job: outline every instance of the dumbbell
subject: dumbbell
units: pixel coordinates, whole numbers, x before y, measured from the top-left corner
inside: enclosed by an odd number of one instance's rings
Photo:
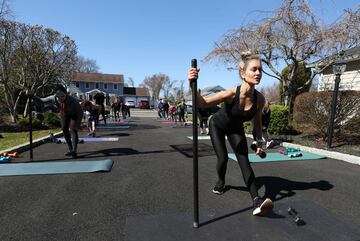
[[[292,153],[288,153],[288,157],[292,158],[297,157],[301,157],[302,155],[302,153],[300,152],[294,152]]]
[[[254,141],[250,146],[250,147],[255,153],[257,151],[258,145],[256,141]],[[259,156],[262,158],[265,158],[266,157],[266,153],[264,151],[262,152],[261,152]]]
[[[305,225],[305,221],[303,220],[301,220],[303,219],[296,214],[298,214],[296,210],[291,207],[288,207],[287,211],[289,215],[293,218],[293,220],[298,226]]]
[[[11,161],[12,158],[9,156],[0,156],[0,161],[2,162],[6,162]]]

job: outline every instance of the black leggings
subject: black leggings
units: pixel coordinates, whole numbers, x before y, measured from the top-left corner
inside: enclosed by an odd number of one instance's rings
[[[79,128],[81,123],[82,117],[73,118],[67,115],[63,116],[62,115],[61,121],[62,129],[64,136],[64,138],[67,144],[70,151],[77,151],[78,139],[78,131],[76,130],[71,130],[71,135],[69,129],[69,128],[71,121],[75,121],[77,127]]]
[[[255,176],[249,161],[248,154],[248,150],[247,143],[243,127],[231,128],[227,130],[217,127],[212,118],[211,117],[209,125],[209,131],[211,138],[211,140],[217,156],[217,163],[216,167],[219,180],[225,183],[225,177],[227,166],[228,158],[228,154],[225,141],[225,136],[227,136],[230,144],[235,153],[239,165],[242,172],[243,178],[245,183],[252,198],[258,197],[258,194],[255,182]]]

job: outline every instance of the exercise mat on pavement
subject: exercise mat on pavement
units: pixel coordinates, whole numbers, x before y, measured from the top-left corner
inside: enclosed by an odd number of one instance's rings
[[[45,162],[39,162],[17,163],[1,164],[0,172],[0,176],[7,176],[30,175],[57,174],[83,173],[105,172],[109,172],[112,168],[113,162],[110,158],[105,160],[89,161],[79,161]]]

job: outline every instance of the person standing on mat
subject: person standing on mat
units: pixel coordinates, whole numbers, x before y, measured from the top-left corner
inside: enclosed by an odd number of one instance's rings
[[[186,107],[187,107],[185,103],[185,99],[183,97],[180,102],[177,106],[179,118],[179,123],[180,121],[181,126],[186,126],[185,113]]]
[[[105,97],[104,93],[100,92],[98,92],[94,95],[93,99],[95,100],[95,104],[100,105],[102,107],[101,114],[103,118],[104,123],[106,126],[106,122],[105,107],[104,103],[105,101]],[[96,120],[99,121],[99,120],[100,119]]]
[[[56,90],[55,99],[60,111],[61,123],[62,129],[66,143],[67,143],[69,150],[65,155],[67,156],[71,156],[75,158],[77,157],[77,147],[79,139],[78,136],[78,131],[80,128],[83,115],[83,111],[77,99],[69,95],[68,94],[66,88],[61,85],[57,85]]]
[[[241,60],[239,63],[239,75],[242,80],[242,84],[236,87],[220,92],[208,97],[204,97],[197,93],[198,103],[197,107],[204,108],[214,106],[224,102],[225,107],[214,114],[210,120],[209,126],[209,130],[212,143],[217,156],[217,163],[216,167],[218,180],[213,190],[215,194],[223,194],[225,187],[225,177],[228,159],[228,153],[225,141],[225,137],[227,137],[231,146],[234,151],[243,176],[244,181],[253,201],[253,215],[260,216],[264,214],[273,208],[273,202],[268,198],[263,198],[258,195],[258,191],[255,182],[255,176],[249,161],[248,152],[248,147],[243,125],[243,122],[254,119],[256,131],[256,136],[259,138],[258,147],[255,154],[259,155],[263,152],[262,147],[262,120],[261,120],[265,99],[263,95],[255,89],[255,85],[259,84],[262,76],[262,67],[260,57],[249,52],[244,52],[241,56]],[[197,80],[200,69],[192,68],[188,72],[188,78],[190,83]]]
[[[96,129],[98,116],[100,115],[102,108],[100,105],[94,104],[90,101],[86,100],[82,102],[81,101],[80,107],[81,105],[82,109],[88,113],[88,125],[89,131],[88,136],[92,136],[95,137],[96,135]]]

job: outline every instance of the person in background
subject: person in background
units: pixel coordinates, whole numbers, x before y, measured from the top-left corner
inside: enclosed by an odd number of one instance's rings
[[[244,129],[243,122],[254,119],[256,133],[256,137],[259,138],[257,143],[256,154],[261,155],[263,151],[262,148],[262,111],[265,103],[265,99],[263,95],[255,89],[255,85],[259,85],[262,75],[262,66],[260,57],[249,52],[241,53],[241,59],[239,63],[239,75],[242,80],[242,84],[236,87],[223,91],[217,93],[211,96],[202,97],[197,91],[198,100],[198,104],[197,108],[203,108],[215,106],[223,102],[226,106],[214,114],[210,120],[209,127],[211,139],[213,146],[217,156],[217,162],[216,169],[218,177],[218,181],[213,189],[214,193],[220,195],[224,193],[225,187],[225,178],[228,160],[228,153],[225,141],[226,136],[230,144],[235,153],[244,181],[252,199],[253,205],[253,210],[252,214],[255,216],[262,216],[273,208],[273,203],[271,199],[260,197],[255,182],[255,175],[249,161],[248,152],[248,147]],[[188,69],[188,78],[191,87],[192,81],[197,81],[198,77],[199,69],[195,68]]]
[[[170,105],[169,110],[171,118],[171,122],[173,122],[177,123],[177,107],[174,103],[174,105]]]
[[[169,107],[170,107],[168,102],[165,98],[164,100],[163,107],[163,115],[165,119],[169,120]]]
[[[56,91],[55,95],[55,99],[60,111],[61,124],[64,137],[68,147],[69,151],[64,155],[71,156],[75,158],[77,157],[77,147],[79,139],[78,136],[78,131],[80,128],[83,115],[83,111],[77,99],[69,95],[68,95],[67,91],[65,87],[61,85],[57,85],[55,89]]]
[[[158,103],[158,107],[157,105],[158,109],[158,114],[159,118],[163,118],[163,114],[162,116],[163,110],[163,101],[161,98]]]
[[[179,103],[178,102],[177,108],[178,112],[177,110],[179,117],[179,121],[181,125],[186,125],[185,115],[186,105],[185,100],[183,97]]]
[[[88,136],[92,136],[95,137],[96,135],[96,128],[98,116],[100,115],[102,108],[100,105],[94,104],[91,102],[86,100],[86,101],[81,102],[81,104],[80,104],[82,108],[88,116],[88,125],[89,131]]]
[[[94,96],[95,104],[100,105],[102,109],[101,112],[101,114],[103,118],[104,123],[106,126],[106,118],[104,102],[105,102],[105,97],[104,93],[100,92],[97,92]],[[96,120],[99,121],[99,120],[100,119]]]

